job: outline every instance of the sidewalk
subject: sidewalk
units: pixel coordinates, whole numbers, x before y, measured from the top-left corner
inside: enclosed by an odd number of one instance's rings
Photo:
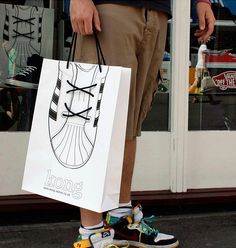
[[[200,214],[176,215],[159,217],[157,221],[153,223],[153,226],[157,227],[161,232],[172,233],[176,235],[181,243],[180,248],[206,248],[210,247],[217,248],[236,248],[236,211],[231,211],[228,212]],[[67,221],[67,222],[20,225],[0,226],[0,247],[3,248],[72,248],[72,245],[76,237],[78,222],[76,221]]]

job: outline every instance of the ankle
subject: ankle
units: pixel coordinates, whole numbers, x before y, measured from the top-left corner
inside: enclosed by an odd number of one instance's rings
[[[120,203],[118,208],[112,210],[108,212],[106,219],[107,223],[110,225],[112,225],[116,223],[120,219],[124,217],[131,216],[132,216],[132,206],[131,201],[127,203]]]
[[[79,229],[79,234],[81,235],[81,239],[85,240],[89,238],[89,236],[93,234],[94,233],[101,231],[105,229],[104,226],[104,225],[103,221],[95,225],[91,226],[85,226],[81,225]]]

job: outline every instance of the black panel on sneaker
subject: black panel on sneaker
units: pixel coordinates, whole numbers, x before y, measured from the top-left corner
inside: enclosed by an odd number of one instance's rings
[[[27,66],[22,69],[17,75],[11,78],[6,79],[5,82],[6,85],[17,86],[25,88],[33,89],[37,89],[40,77],[41,69],[42,67],[43,57],[40,56],[36,54],[33,54],[32,56],[27,59]]]
[[[115,234],[114,239],[116,240],[120,240],[125,239],[131,244],[129,245],[140,247],[154,247],[159,248],[157,247],[168,248],[173,248],[178,247],[179,243],[177,239],[174,236],[161,233],[160,233],[156,230],[148,226],[143,220],[139,223],[134,223],[130,224],[128,220],[128,218],[121,218],[118,222],[110,226],[115,230]]]

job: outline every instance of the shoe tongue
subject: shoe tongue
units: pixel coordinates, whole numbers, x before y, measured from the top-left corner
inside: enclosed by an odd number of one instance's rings
[[[27,66],[41,66],[43,58],[40,56],[36,54],[34,54],[30,57],[28,57],[27,62]]]
[[[113,242],[114,234],[114,230],[112,229],[106,229],[100,232],[95,233],[91,235],[90,235],[89,239],[91,243],[92,247],[97,248],[103,248],[107,246],[112,244]]]
[[[143,216],[142,207],[139,205],[137,206],[133,209],[133,215],[134,221],[135,223],[139,223],[143,218]]]

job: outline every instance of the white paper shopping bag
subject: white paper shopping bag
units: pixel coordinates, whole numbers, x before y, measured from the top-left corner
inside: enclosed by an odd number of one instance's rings
[[[126,127],[131,70],[127,68],[108,66],[102,66],[100,72],[98,64],[87,64],[70,62],[68,69],[65,61],[60,61],[44,59],[36,102],[23,180],[23,189],[41,195],[77,206],[99,212],[114,208],[118,206]]]

